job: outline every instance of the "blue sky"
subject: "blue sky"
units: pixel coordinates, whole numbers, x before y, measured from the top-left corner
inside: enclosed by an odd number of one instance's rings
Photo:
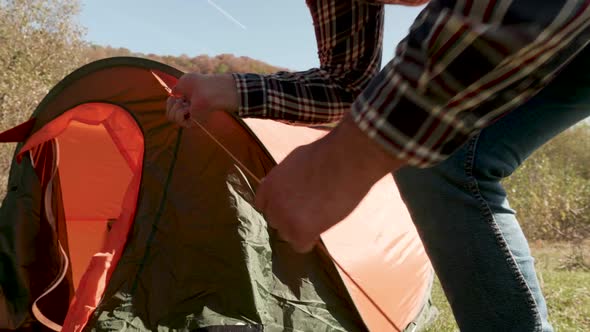
[[[165,55],[176,55],[185,54],[191,56],[202,54],[215,55],[223,53],[230,53],[240,56],[247,56],[267,62],[274,65],[296,70],[304,70],[318,65],[317,52],[311,19],[304,0],[129,0],[82,0],[82,11],[79,22],[87,29],[86,39],[96,44],[127,48],[137,52]],[[399,40],[404,36],[420,9],[397,6],[386,6],[384,59],[390,59]]]

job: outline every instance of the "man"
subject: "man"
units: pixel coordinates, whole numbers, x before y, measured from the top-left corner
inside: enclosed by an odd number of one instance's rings
[[[329,122],[342,119],[337,127],[323,139],[294,151],[264,179],[257,191],[256,205],[273,228],[297,250],[304,252],[311,250],[322,232],[337,223],[353,210],[375,182],[392,171],[461,328],[465,331],[553,331],[547,320],[546,305],[537,280],[527,243],[507,202],[500,180],[514,171],[530,153],[559,132],[588,116],[590,107],[590,54],[585,49],[590,37],[590,1],[574,0],[534,1],[530,0],[432,1],[417,18],[407,37],[399,46],[395,58],[379,72],[384,5],[395,1],[307,0],[315,25],[321,68],[297,73],[280,72],[272,75],[241,74],[208,76],[189,74],[182,77],[174,91],[179,98],[170,98],[167,111],[169,119],[185,126],[192,124],[183,118],[214,109],[224,110],[245,117],[258,117],[308,123]]]

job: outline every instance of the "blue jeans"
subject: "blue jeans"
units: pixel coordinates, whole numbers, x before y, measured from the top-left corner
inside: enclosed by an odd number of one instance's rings
[[[528,244],[508,200],[500,181],[514,172],[531,153],[554,136],[590,115],[590,50],[586,49],[563,70],[553,82],[525,104],[482,131],[444,162],[430,169],[403,168],[394,175],[403,198],[408,207],[461,330],[466,331],[554,331],[548,321],[547,306],[540,288]]]

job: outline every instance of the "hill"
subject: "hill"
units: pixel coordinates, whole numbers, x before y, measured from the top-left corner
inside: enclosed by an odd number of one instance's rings
[[[175,56],[137,53],[125,48],[116,48],[108,46],[91,45],[86,48],[85,54],[88,62],[104,58],[119,56],[131,56],[147,58],[170,65],[184,71],[197,72],[205,74],[223,73],[230,72],[240,72],[261,73],[266,74],[288,69],[276,67],[261,61],[244,56],[236,56],[232,54],[222,54],[214,56],[202,55],[191,57],[187,55]]]

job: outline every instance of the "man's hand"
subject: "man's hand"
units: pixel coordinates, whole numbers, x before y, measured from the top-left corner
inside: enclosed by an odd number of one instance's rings
[[[194,124],[188,119],[193,118],[197,119],[202,115],[210,111],[226,111],[232,113],[236,113],[239,106],[239,97],[234,80],[231,75],[205,75],[194,73],[190,73],[182,76],[172,90],[173,97],[168,98],[166,114],[170,121],[175,122],[184,127],[192,127]]]
[[[323,138],[311,144],[297,148],[272,170],[257,189],[256,206],[264,215],[270,226],[276,229],[281,237],[290,243],[297,252],[306,252],[312,250],[322,233],[342,220],[351,213],[377,181],[390,172],[402,166],[402,162],[390,156],[362,132],[350,118],[345,118],[339,126]]]

